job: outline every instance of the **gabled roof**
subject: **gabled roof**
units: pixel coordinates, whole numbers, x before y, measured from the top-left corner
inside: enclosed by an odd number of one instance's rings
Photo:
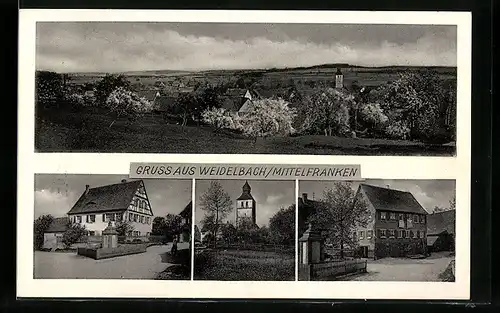
[[[192,215],[192,201],[190,201],[186,206],[179,214],[181,216],[185,218],[190,218]]]
[[[424,209],[410,192],[381,187],[365,184],[360,184],[358,190],[362,189],[365,193],[368,199],[376,210],[399,212],[422,214],[428,214],[426,210]]]
[[[233,97],[244,97],[247,91],[247,89],[241,88],[228,88],[225,93],[224,96]]]
[[[156,90],[140,90],[135,93],[140,97],[144,98],[147,100],[151,102],[155,100],[156,94],[160,92]]]
[[[232,97],[224,96],[222,97],[221,98],[221,108],[225,108],[224,109],[229,111],[236,112],[240,110],[244,103],[248,101],[248,99],[240,97]]]
[[[61,217],[57,218],[54,218],[52,222],[49,226],[45,232],[46,233],[54,233],[65,232],[70,222],[69,217]]]
[[[440,234],[446,232],[450,234],[455,234],[455,210],[446,211],[430,214],[427,217],[427,231],[428,235],[435,235]]]
[[[84,192],[79,199],[68,213],[68,214],[87,213],[122,210],[126,210],[131,202],[135,193],[141,184],[143,180],[136,180],[134,181],[129,181],[115,184],[92,188],[89,188],[88,192]]]

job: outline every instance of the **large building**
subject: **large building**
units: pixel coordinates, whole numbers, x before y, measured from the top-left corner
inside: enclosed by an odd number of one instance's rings
[[[401,257],[413,254],[426,254],[427,218],[428,213],[418,202],[410,192],[364,184],[359,184],[354,202],[363,200],[367,204],[369,213],[368,222],[365,226],[355,226],[351,234],[354,245],[362,257],[375,258],[390,257]],[[309,216],[316,213],[321,206],[319,201],[310,199],[305,192],[299,200],[299,237],[307,227],[306,222]]]
[[[428,215],[427,222],[427,246],[429,252],[448,251],[454,251],[455,247],[455,210],[449,210],[449,211],[434,213]]]
[[[119,183],[92,188],[88,185],[82,195],[67,214],[71,223],[78,223],[85,227],[89,231],[89,235],[100,235],[110,222],[115,222],[128,221],[133,228],[129,235],[134,236],[147,236],[151,233],[152,227],[153,214],[144,184],[142,180],[129,181],[123,180]]]
[[[236,200],[236,225],[237,227],[242,224],[245,223],[252,225],[256,225],[256,202],[251,193],[251,188],[247,180],[242,188],[242,193]]]
[[[409,255],[426,254],[427,211],[420,204],[410,192],[375,186],[364,184],[360,184],[356,194],[355,201],[363,200],[367,203],[369,212],[369,218],[366,226],[358,226],[352,234],[354,241],[362,252],[362,256],[378,258],[387,257],[403,257]]]

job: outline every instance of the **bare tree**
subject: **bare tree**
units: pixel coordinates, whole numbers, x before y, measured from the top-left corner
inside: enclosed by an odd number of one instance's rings
[[[219,225],[222,220],[232,211],[232,202],[230,196],[224,190],[219,182],[215,181],[211,181],[210,185],[206,192],[200,197],[200,201],[201,209],[205,212],[205,216],[209,216],[211,218],[205,220],[211,220],[212,222],[210,226],[212,235],[214,236],[214,248],[216,245],[216,241]]]
[[[361,197],[357,197],[355,191],[351,188],[351,184],[347,182],[335,182],[332,188],[328,188],[323,191],[323,195],[319,202],[320,206],[316,211],[308,220],[314,223],[320,228],[328,232],[328,236],[331,242],[339,245],[340,249],[340,257],[343,258],[344,254],[344,245],[347,244],[353,246],[354,244],[353,238],[351,237],[352,231],[356,226],[363,227],[367,225],[369,215],[367,203]]]

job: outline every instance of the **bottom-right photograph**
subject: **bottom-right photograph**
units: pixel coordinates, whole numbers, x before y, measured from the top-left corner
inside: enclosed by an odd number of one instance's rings
[[[455,180],[405,180],[367,179],[363,181],[338,181],[334,182],[316,181],[299,181],[298,216],[298,244],[299,250],[298,267],[299,281],[347,281],[422,281],[455,282],[455,203],[456,185]]]

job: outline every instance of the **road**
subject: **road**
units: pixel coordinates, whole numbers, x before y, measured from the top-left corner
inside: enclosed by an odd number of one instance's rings
[[[108,259],[96,260],[78,255],[74,253],[36,251],[34,261],[34,278],[53,279],[76,279],[80,278],[89,279],[154,279],[157,274],[163,271],[172,264],[162,262],[162,255],[171,250],[171,244],[149,247],[145,253],[117,257]],[[185,248],[181,242],[178,248],[183,249]]]
[[[367,269],[369,273],[350,277],[348,277],[344,280],[357,281],[441,281],[439,275],[446,269],[450,262],[455,258],[441,254],[425,259],[409,259],[385,258],[374,261],[375,260],[368,260]]]

